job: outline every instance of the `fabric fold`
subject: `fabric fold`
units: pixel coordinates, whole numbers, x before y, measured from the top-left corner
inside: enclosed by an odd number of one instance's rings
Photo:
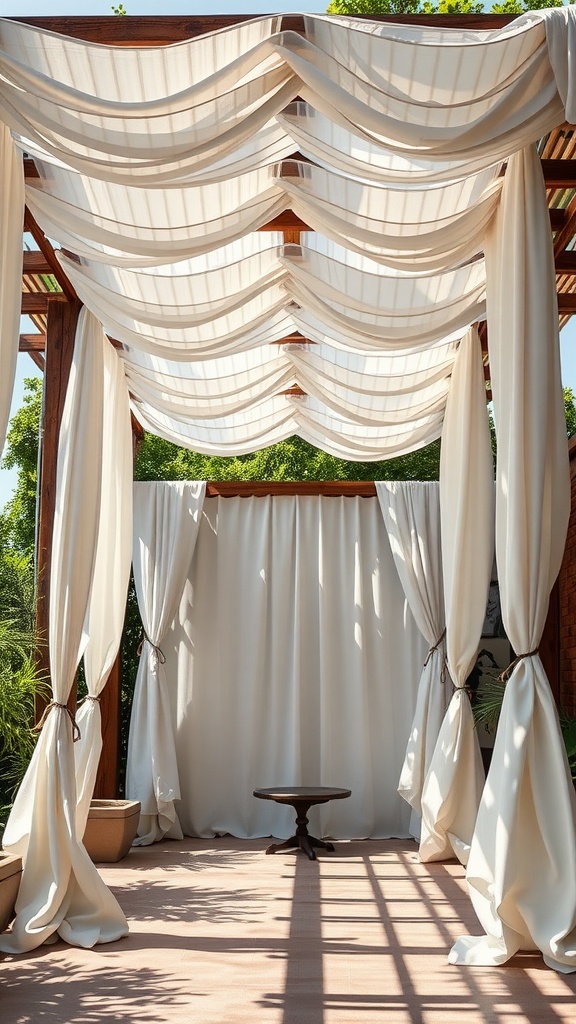
[[[180,797],[180,786],[175,750],[164,656],[161,645],[176,612],[196,543],[206,488],[206,483],[176,483],[134,484],[134,531],[133,564],[135,585],[144,633],[132,707],[128,753],[126,789],[128,797],[141,802],[141,816],[135,845],[148,845],[167,835],[172,838],[183,838],[174,804]]]

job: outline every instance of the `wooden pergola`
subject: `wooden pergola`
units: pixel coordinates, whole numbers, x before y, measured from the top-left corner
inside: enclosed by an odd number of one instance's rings
[[[48,589],[54,509],[58,435],[73,352],[74,338],[80,303],[73,286],[62,269],[54,248],[28,210],[25,215],[21,313],[29,316],[37,331],[20,336],[20,352],[27,352],[44,374],[44,426],[39,494],[38,574],[39,581],[37,626],[47,636]],[[560,328],[576,313],[576,146],[574,128],[566,123],[540,142],[540,153],[546,186],[555,258]],[[176,17],[49,17],[16,19],[42,29],[98,43],[122,46],[155,46],[175,43],[251,19],[253,15]],[[120,668],[118,661],[101,698],[104,747],[95,796],[108,797],[117,795]],[[498,29],[515,19],[509,15],[431,16],[394,16],[378,20],[411,23],[438,23],[444,27]],[[548,624],[541,650],[552,685],[558,676],[556,644],[558,601],[553,592]],[[288,209],[259,230],[282,231],[285,243],[298,243],[307,225]],[[373,485],[327,484],[322,493],[374,494]],[[282,28],[302,33],[304,18],[287,14],[282,20]],[[209,485],[208,494],[247,492],[241,485]],[[27,180],[39,176],[33,159],[24,160]],[[290,485],[291,493],[306,493],[311,487],[319,494],[319,485]],[[487,387],[490,379],[484,324],[483,342]],[[306,342],[302,335],[292,335],[275,344]],[[45,670],[49,658],[44,648]],[[302,160],[302,155],[296,152],[293,157]],[[135,437],[140,428],[134,423]]]

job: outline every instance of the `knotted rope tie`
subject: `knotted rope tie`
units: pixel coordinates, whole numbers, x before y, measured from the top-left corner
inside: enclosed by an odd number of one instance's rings
[[[79,703],[78,707],[80,707],[87,701],[91,701],[99,704],[101,701],[100,697],[95,695],[87,694]]]
[[[143,632],[142,638],[137,649],[137,655],[141,656],[143,649],[144,642],[148,643],[155,653],[158,661],[161,664],[165,664],[166,658],[163,652],[159,646],[153,643],[144,630]]]
[[[445,627],[440,636],[434,645],[429,648],[423,667],[426,667],[435,651],[437,651],[445,639],[446,635],[446,629]],[[444,685],[446,677],[447,665],[445,654],[442,661],[440,677],[441,684]]]
[[[518,655],[511,663],[498,677],[498,681],[504,683],[508,680],[517,664],[524,659],[531,658],[539,654],[539,649],[537,648],[530,652]]]
[[[70,719],[72,727],[73,742],[77,742],[81,737],[81,733],[73,713],[67,704],[52,701],[47,704],[37,725],[33,727],[33,732],[39,732],[41,731],[52,708],[59,708],[65,711]]]

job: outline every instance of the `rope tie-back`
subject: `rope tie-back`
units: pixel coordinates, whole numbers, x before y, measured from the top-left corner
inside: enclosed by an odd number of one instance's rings
[[[67,704],[57,702],[53,700],[49,702],[45,708],[41,717],[37,725],[33,727],[33,732],[39,732],[41,731],[52,708],[59,708],[66,712],[71,721],[72,729],[73,742],[77,742],[81,737],[80,730],[73,713]]]
[[[446,635],[446,626],[435,644],[430,647],[427,654],[426,658],[424,662],[424,668],[427,665],[433,653],[439,648],[441,644],[444,640]]]
[[[518,655],[502,673],[498,677],[498,681],[504,683],[508,680],[514,669],[521,660],[534,657],[539,654],[539,648],[534,649],[536,650]]]
[[[80,707],[87,701],[91,701],[95,703],[100,703],[101,701],[100,697],[94,695],[88,694],[79,702],[78,707]]]
[[[166,658],[161,648],[150,639],[144,629],[142,632],[142,637],[137,649],[137,655],[140,657],[142,653],[144,643],[147,642],[155,653],[159,663],[161,664],[165,664]]]
[[[434,652],[438,650],[440,646],[444,641],[446,636],[446,626],[435,644],[429,648],[423,667],[426,667],[430,660]],[[440,675],[440,681],[443,686],[446,680],[447,664],[446,657],[444,654]]]

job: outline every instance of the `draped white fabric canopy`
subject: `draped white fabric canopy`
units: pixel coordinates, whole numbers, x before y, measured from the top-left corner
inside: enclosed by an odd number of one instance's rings
[[[558,351],[556,298],[546,197],[534,142],[575,113],[572,53],[576,13],[571,7],[525,14],[498,32],[355,22],[346,18],[304,17],[304,35],[282,30],[280,17],[257,19],[168,48],[101,47],[0,20],[0,107],[3,198],[0,208],[2,263],[0,429],[4,434],[18,340],[15,268],[20,269],[23,198],[48,235],[74,254],[61,260],[84,305],[121,347],[114,355],[124,374],[133,414],[150,430],[201,451],[229,454],[252,451],[296,433],[338,456],[365,461],[407,452],[438,437],[468,472],[463,480],[445,463],[441,497],[448,660],[460,688],[476,643],[490,530],[488,498],[478,504],[486,463],[471,471],[479,443],[462,427],[467,395],[473,395],[479,429],[478,352],[466,352],[471,325],[487,318],[499,453],[496,499],[497,555],[507,629],[522,659],[511,680],[504,735],[497,743],[489,783],[471,842],[470,878],[488,937],[483,946],[461,941],[453,955],[460,961],[502,962],[521,946],[536,945],[552,965],[573,970],[576,901],[567,849],[574,845],[574,809],[565,757],[546,754],[546,768],[534,772],[532,736],[547,722],[544,752],[562,748],[552,699],[536,652],[566,530],[569,496]],[[102,892],[94,926],[90,898],[78,912],[75,885],[91,893],[91,876],[76,840],[69,726],[61,708],[80,652],[88,598],[103,590],[93,550],[98,534],[102,427],[92,398],[74,426],[66,420],[60,442],[64,461],[98,421],[87,542],[71,558],[67,545],[81,521],[78,494],[83,472],[75,461],[60,477],[56,535],[62,542],[52,583],[54,704],[28,781],[6,832],[29,858],[23,889],[27,893],[10,945],[25,948],[55,931],[86,944],[121,933],[124,925]],[[530,848],[530,831],[545,806],[546,843],[556,844],[554,886],[563,904],[562,920],[542,913],[538,896],[543,852],[519,866],[514,852]],[[253,237],[256,229],[290,206],[315,230],[290,246],[279,236]],[[48,826],[63,853],[54,894],[37,858]],[[502,764],[512,764],[521,807],[491,799]],[[40,758],[50,779],[60,774],[66,785],[65,813],[50,813]],[[41,177],[22,188],[21,153],[34,155]],[[85,333],[78,334],[72,395],[85,366]],[[467,711],[458,707],[448,734],[466,727]],[[40,926],[36,915],[48,888],[53,894]],[[306,345],[276,345],[296,330]],[[71,615],[74,627],[64,641],[58,630]],[[103,368],[94,373],[93,387],[103,389]],[[297,149],[312,166],[287,158]],[[520,912],[513,894],[527,892]],[[94,653],[104,642],[93,630]],[[125,498],[118,519],[130,516]],[[477,580],[461,580],[464,566]]]

